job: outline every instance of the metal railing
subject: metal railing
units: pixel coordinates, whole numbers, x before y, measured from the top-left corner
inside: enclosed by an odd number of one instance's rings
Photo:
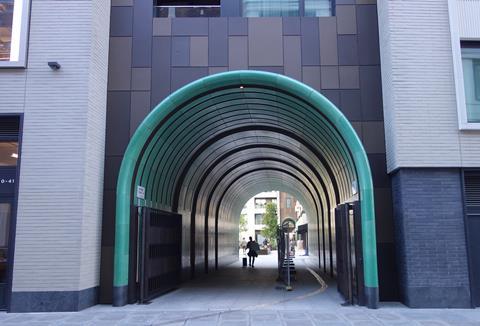
[[[170,17],[172,18],[177,17],[219,17],[221,9],[220,5],[172,5],[170,6],[164,5],[160,6],[154,6],[154,17]]]

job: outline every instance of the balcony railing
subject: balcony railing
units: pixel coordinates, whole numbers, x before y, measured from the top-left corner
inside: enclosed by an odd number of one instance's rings
[[[162,6],[155,6],[154,11],[155,17],[210,17],[220,17],[220,5],[183,5],[176,5],[168,6],[164,5]]]

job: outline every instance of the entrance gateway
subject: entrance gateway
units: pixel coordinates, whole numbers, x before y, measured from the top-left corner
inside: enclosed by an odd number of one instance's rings
[[[182,230],[180,252],[176,259],[159,260],[152,264],[165,271],[169,270],[168,261],[181,262],[182,274],[190,275],[219,268],[236,260],[238,253],[238,217],[245,201],[259,191],[277,189],[288,192],[300,199],[313,223],[309,223],[310,255],[318,256],[319,268],[332,275],[337,275],[335,244],[335,208],[345,203],[358,200],[360,208],[361,251],[363,263],[357,262],[363,272],[356,287],[361,287],[366,305],[372,309],[378,306],[378,289],[374,203],[372,178],[367,156],[360,140],[351,125],[339,109],[319,93],[306,85],[282,75],[256,71],[232,71],[209,76],[195,81],[173,93],[159,104],[143,121],[131,139],[122,162],[117,183],[113,305],[120,306],[129,303],[129,291],[138,269],[134,258],[138,239],[132,230],[140,229],[136,219],[144,210],[157,212],[155,216],[179,216]],[[138,186],[145,189],[140,199],[136,195]],[[150,253],[144,252],[147,260]]]

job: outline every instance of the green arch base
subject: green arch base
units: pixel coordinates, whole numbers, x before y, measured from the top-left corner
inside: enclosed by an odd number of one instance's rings
[[[121,306],[127,304],[127,296],[129,261],[130,206],[132,202],[132,192],[137,161],[141,158],[142,152],[155,128],[166,115],[174,110],[182,103],[201,93],[221,87],[226,87],[236,85],[260,85],[280,90],[285,90],[296,94],[321,111],[343,138],[351,154],[357,175],[362,217],[361,225],[364,268],[364,276],[366,303],[369,308],[376,308],[378,304],[378,280],[376,246],[374,200],[372,176],[366,153],[361,142],[353,128],[344,115],[329,101],[319,93],[304,84],[290,78],[278,74],[256,71],[232,71],[202,78],[187,85],[172,94],[163,101],[146,117],[133,136],[126,150],[121,166],[117,184],[114,265],[114,279],[113,306]]]

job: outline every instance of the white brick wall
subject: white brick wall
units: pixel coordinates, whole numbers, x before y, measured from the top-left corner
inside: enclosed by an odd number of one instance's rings
[[[378,2],[381,58],[388,171],[403,167],[447,167],[480,166],[480,131],[460,131],[458,127],[451,41],[449,23],[448,4],[446,0],[391,0]]]
[[[0,70],[0,113],[24,112],[24,124],[19,191],[13,286],[13,291],[65,291],[80,290],[98,285],[99,273],[101,219],[106,98],[109,14],[110,0],[32,0],[28,63],[27,69]],[[53,71],[47,66],[47,61],[58,61],[63,67],[57,71]]]

